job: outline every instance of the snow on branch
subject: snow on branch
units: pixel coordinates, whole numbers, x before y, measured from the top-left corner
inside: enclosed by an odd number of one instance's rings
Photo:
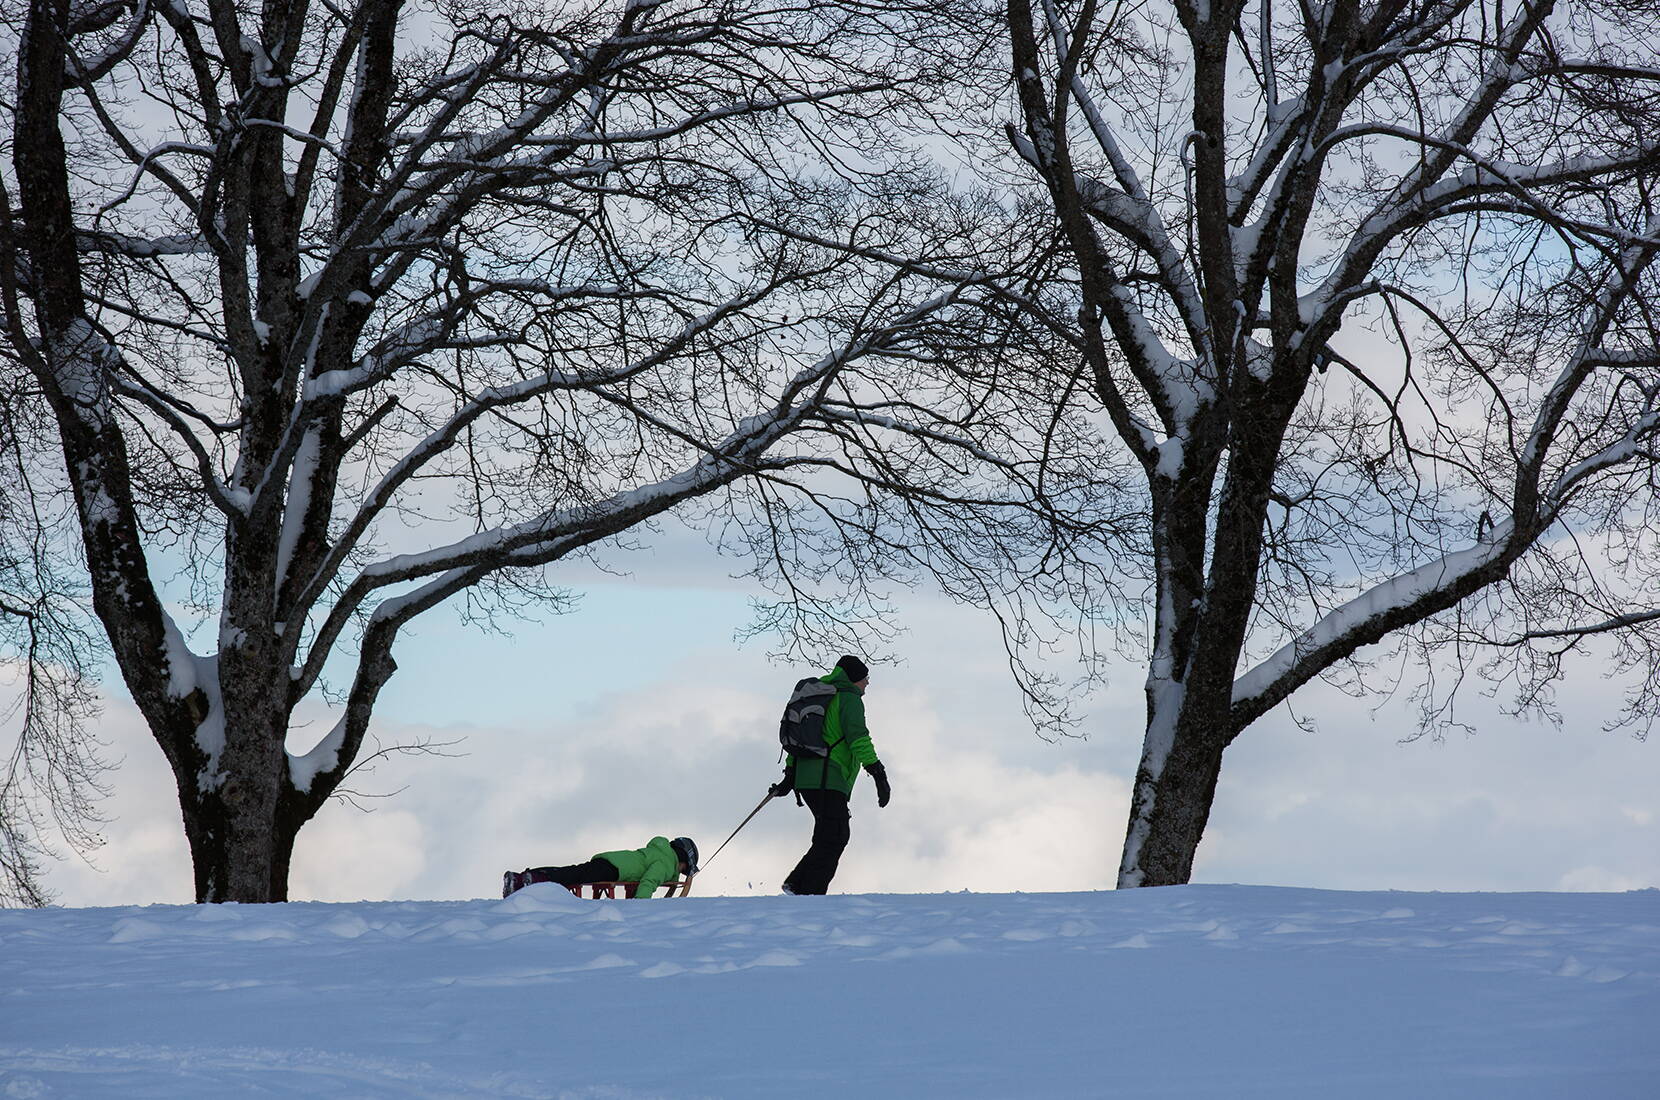
[[[330,772],[339,767],[339,755],[347,737],[348,715],[342,715],[330,730],[309,750],[302,754],[288,754],[289,779],[295,789],[309,794],[314,779],[319,773]]]
[[[1428,204],[1439,198],[1438,185],[1445,187],[1444,178],[1458,158],[1468,155],[1475,138],[1522,75],[1515,65],[1526,45],[1534,39],[1554,3],[1550,0],[1524,2],[1489,47],[1482,75],[1455,114],[1435,133],[1416,133],[1411,135],[1424,151],[1414,167],[1405,173],[1359,224],[1321,291],[1308,297],[1322,313],[1331,291],[1354,284],[1370,267],[1397,233],[1434,208]]]
[[[153,11],[151,0],[139,0],[127,27],[95,54],[84,58],[76,54],[73,48],[66,49],[65,80],[68,87],[85,86],[102,79],[127,57],[137,45],[148,25]],[[92,0],[71,5],[69,13],[69,37],[110,26],[119,18],[126,5],[116,0]]]
[[[1449,606],[1516,552],[1517,542],[1512,525],[1506,520],[1468,546],[1408,572],[1382,581],[1326,614],[1236,681],[1232,695],[1236,715],[1258,716],[1331,663],[1359,645],[1379,640],[1402,621],[1414,621],[1422,616],[1416,609],[1426,605]]]
[[[1078,172],[1077,192],[1087,208],[1103,223],[1140,248],[1154,261],[1164,288],[1173,301],[1190,332],[1202,331],[1204,327],[1204,308],[1183,256],[1172,243],[1157,209],[1145,198],[1114,189]]]
[[[246,518],[250,503],[249,494],[232,488],[220,478],[213,458],[179,410],[177,401],[159,392],[135,374],[133,383],[119,378],[112,383],[118,392],[140,403],[164,420],[193,456],[204,491],[208,497],[223,514],[234,520]]]
[[[1561,424],[1575,398],[1600,364],[1652,361],[1660,349],[1649,348],[1621,354],[1600,347],[1621,305],[1634,293],[1641,271],[1653,262],[1660,248],[1645,241],[1628,249],[1612,266],[1616,274],[1588,309],[1581,344],[1542,396],[1527,441],[1518,453],[1512,516],[1488,528],[1473,544],[1401,575],[1381,581],[1323,615],[1267,659],[1235,680],[1232,696],[1237,730],[1327,667],[1399,627],[1449,607],[1499,577],[1563,514],[1577,491],[1602,472],[1652,456],[1660,425],[1660,384],[1652,382],[1643,388],[1643,406],[1617,438],[1568,466],[1547,485],[1541,486],[1547,454],[1561,443]],[[1659,218],[1650,220],[1646,237],[1660,224]]]
[[[478,393],[401,456],[367,495],[336,543],[336,547],[313,580],[307,586],[301,609],[321,591],[321,587],[399,490],[437,456],[446,451],[468,426],[490,411],[559,390],[594,389],[621,384],[670,360],[691,344],[700,335],[755,304],[767,291],[759,290],[733,298],[689,322],[654,352],[612,370],[565,372],[548,371],[510,384],[495,386]]]
[[[165,256],[211,254],[211,247],[200,233],[174,234],[152,237],[144,237],[98,230],[81,230],[76,235],[77,247],[82,253],[101,253],[143,259]]]
[[[699,447],[703,452],[694,464],[662,480],[613,494],[601,502],[551,511],[518,524],[472,535],[455,543],[416,554],[400,555],[366,567],[359,578],[373,588],[466,565],[503,551],[513,551],[521,565],[528,559],[567,552],[561,544],[575,533],[598,527],[612,527],[617,516],[654,514],[753,470],[770,448],[789,435],[809,417],[823,413],[824,387],[848,364],[886,345],[899,333],[955,300],[956,290],[935,295],[893,321],[857,338],[796,373],[783,388],[777,402],[768,412],[745,417],[719,442]],[[702,319],[701,329],[713,323],[712,317]],[[392,613],[377,611],[377,618],[387,618]],[[645,369],[637,363],[629,374]]]
[[[393,556],[366,566],[341,594],[316,636],[295,688],[303,692],[316,679],[339,632],[373,592],[393,584],[422,581],[416,588],[378,604],[370,617],[371,628],[395,631],[401,623],[497,570],[549,563],[748,475],[809,461],[801,456],[770,454],[773,448],[825,411],[827,386],[845,367],[867,355],[887,349],[907,331],[956,301],[961,289],[952,287],[898,313],[885,323],[849,338],[839,347],[792,374],[768,410],[741,418],[720,441],[702,443],[627,399],[600,378],[570,376],[559,380],[624,405],[638,421],[701,452],[697,460],[665,478],[610,494],[601,500],[547,511],[517,523],[496,527],[420,552]],[[394,490],[429,458],[445,449],[458,432],[459,417],[474,418],[487,406],[476,400],[388,472],[337,544],[302,599],[301,608],[314,598]],[[611,375],[620,382],[667,361],[699,333],[754,302],[746,296],[694,321],[672,345]],[[514,388],[515,399],[528,394]]]

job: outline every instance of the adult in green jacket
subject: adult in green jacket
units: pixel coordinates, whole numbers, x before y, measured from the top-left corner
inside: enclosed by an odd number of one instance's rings
[[[629,897],[650,898],[662,883],[673,880],[678,874],[696,874],[698,867],[697,845],[689,838],[681,837],[671,840],[658,835],[640,849],[602,852],[582,864],[529,868],[522,872],[504,872],[502,897],[506,897],[531,883],[552,882],[568,887],[597,882],[637,882]]]
[[[886,807],[891,793],[885,769],[877,756],[866,723],[863,696],[869,682],[869,669],[859,657],[845,654],[822,681],[838,688],[825,713],[824,741],[829,750],[825,757],[790,756],[783,779],[769,790],[776,798],[795,790],[798,802],[806,805],[815,817],[810,848],[783,882],[783,891],[794,894],[826,894],[850,835],[849,799],[861,768],[870,773],[877,787],[878,806]]]

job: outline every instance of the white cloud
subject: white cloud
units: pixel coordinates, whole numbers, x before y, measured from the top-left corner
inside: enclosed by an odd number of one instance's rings
[[[1344,888],[1547,890],[1592,880],[1575,872],[1594,862],[1613,876],[1600,881],[1660,886],[1660,862],[1637,818],[1660,811],[1660,791],[1652,781],[1659,747],[1600,729],[1610,703],[1593,679],[1574,679],[1560,701],[1572,722],[1563,728],[1517,721],[1478,699],[1465,712],[1478,729],[1474,735],[1401,742],[1411,725],[1405,706],[1357,722],[1357,706],[1339,692],[1316,685],[1300,698],[1298,710],[1319,720],[1319,733],[1304,733],[1278,711],[1244,732],[1225,757],[1217,803],[1196,867],[1196,877],[1208,881],[1245,881]]]
[[[1575,868],[1560,877],[1556,888],[1564,891],[1619,892],[1641,889],[1653,885],[1656,879],[1639,876],[1616,873],[1602,867],[1589,865]]]
[[[105,756],[119,767],[109,776],[112,796],[98,807],[106,820],[101,832],[106,842],[85,860],[70,855],[61,844],[55,845],[66,858],[47,867],[46,883],[65,906],[105,906],[188,901],[194,897],[193,873],[170,768],[129,699],[106,698],[97,733],[109,744]]]
[[[300,834],[291,894],[319,899],[479,897],[496,893],[501,869],[584,860],[596,851],[641,844],[656,833],[693,835],[708,856],[778,776],[777,713],[801,669],[770,666],[753,647],[736,651],[725,636],[736,622],[689,618],[665,634],[658,621],[676,613],[672,591],[654,590],[654,600],[608,607],[605,631],[569,638],[565,619],[510,639],[475,636],[403,655],[374,729],[382,744],[462,737],[458,758],[391,757],[355,784],[366,792],[399,792],[368,815],[334,804]],[[1594,676],[1572,680],[1560,701],[1573,723],[1563,731],[1475,711],[1479,735],[1402,744],[1408,716],[1369,712],[1318,684],[1298,701],[1322,726],[1308,735],[1277,711],[1243,734],[1226,755],[1216,808],[1196,868],[1197,879],[1332,887],[1465,890],[1620,889],[1660,885],[1652,828],[1660,812],[1655,746],[1600,731],[1611,696]],[[1113,881],[1140,741],[1139,669],[1123,668],[1116,688],[1095,701],[1087,741],[1040,742],[1026,725],[990,625],[973,613],[920,600],[910,616],[905,664],[879,666],[866,704],[872,731],[894,784],[893,804],[878,810],[870,781],[861,780],[853,802],[853,838],[834,886],[837,891],[1102,889]],[[101,728],[125,763],[115,775],[108,845],[96,856],[102,875],[69,861],[50,870],[49,882],[71,906],[190,900],[190,864],[168,767],[127,701],[111,698]],[[700,894],[772,892],[808,845],[811,816],[788,799],[769,804],[698,881]],[[496,665],[540,668],[538,675],[489,681],[479,671]],[[582,650],[580,667],[561,659]]]
[[[605,697],[534,733],[512,728],[469,728],[463,758],[390,764],[384,781],[411,784],[395,804],[414,807],[428,829],[430,859],[411,886],[418,896],[474,896],[495,889],[500,870],[584,860],[599,850],[638,846],[654,835],[692,834],[708,857],[755,804],[778,773],[776,723],[790,676],[763,669],[760,679],[786,685],[777,700],[761,684],[708,686],[682,667],[632,693]],[[929,690],[914,686],[870,695],[866,708],[896,789],[892,806],[878,810],[871,781],[862,778],[854,799],[854,836],[836,883],[838,890],[885,891],[1097,888],[1111,883],[1117,840],[1094,824],[1103,811],[1121,822],[1127,807],[1124,782],[1068,764],[1053,772],[1004,759],[1003,750],[1029,747],[1003,728],[946,723]],[[698,881],[703,893],[772,893],[808,845],[811,815],[785,798],[767,806]],[[462,729],[382,728],[389,740],[454,735]],[[333,845],[309,846],[303,841],[295,862],[332,858]]]
[[[339,901],[376,900],[408,896],[404,888],[426,871],[426,830],[420,817],[409,809],[378,809],[367,814],[333,802],[302,829],[296,845],[290,879],[290,899]]]

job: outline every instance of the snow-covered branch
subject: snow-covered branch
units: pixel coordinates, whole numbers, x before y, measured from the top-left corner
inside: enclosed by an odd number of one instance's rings
[[[65,77],[70,86],[90,84],[104,78],[136,47],[148,27],[153,11],[151,0],[138,0],[125,29],[96,53],[86,57],[79,56],[71,49],[67,51]],[[77,35],[112,24],[125,9],[126,5],[118,2],[77,5],[85,13],[79,15],[74,7],[70,11],[69,35]]]
[[[144,237],[98,230],[90,230],[77,233],[77,246],[82,252],[114,254],[136,259],[184,255],[200,255],[210,253],[211,249],[201,235],[195,233],[173,234],[156,237]]]
[[[1495,578],[1531,539],[1505,521],[1468,546],[1408,572],[1377,583],[1325,615],[1235,681],[1232,694],[1234,727],[1240,730],[1333,663],[1363,645],[1375,642],[1400,626],[1446,608]]]

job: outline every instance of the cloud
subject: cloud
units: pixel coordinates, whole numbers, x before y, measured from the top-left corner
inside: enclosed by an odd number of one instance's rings
[[[501,870],[582,861],[600,850],[641,845],[653,835],[692,835],[708,858],[758,801],[778,774],[777,716],[793,676],[762,667],[718,684],[703,683],[693,661],[668,669],[633,692],[608,694],[534,730],[502,726],[381,726],[380,737],[390,740],[465,737],[464,756],[450,760],[416,759],[388,761],[377,782],[409,786],[393,803],[418,817],[424,826],[426,860],[402,862],[403,878],[384,870],[386,896],[467,897],[494,891]],[[836,883],[838,891],[1097,889],[1112,884],[1119,839],[1099,824],[1103,814],[1120,823],[1128,810],[1125,780],[1068,763],[1055,769],[1010,759],[1030,749],[1028,731],[947,714],[939,699],[961,694],[892,678],[893,689],[871,692],[866,708],[894,784],[894,802],[879,810],[868,778],[856,788],[852,840]],[[772,801],[699,879],[699,893],[774,893],[808,844],[812,818],[790,798]],[[318,896],[345,899],[340,883],[362,886],[368,879],[312,869],[312,863],[356,860],[348,833],[339,842],[302,840],[295,857],[295,878]]]
[[[1575,868],[1565,874],[1558,880],[1557,889],[1565,891],[1620,892],[1648,888],[1657,881],[1656,877],[1620,874],[1598,866],[1584,866]]]
[[[742,607],[723,620],[699,596],[685,615],[672,590],[653,590],[652,600],[596,601],[590,609],[604,628],[571,634],[576,616],[509,638],[436,632],[403,656],[373,728],[381,745],[461,738],[454,758],[391,756],[353,784],[365,793],[396,793],[367,814],[333,803],[302,832],[295,854],[291,896],[324,900],[494,896],[502,869],[584,860],[597,851],[641,845],[653,835],[693,835],[708,857],[778,777],[777,715],[795,679],[813,669],[779,667],[728,640]],[[1613,696],[1594,675],[1572,678],[1559,699],[1571,723],[1560,730],[1473,707],[1477,736],[1400,743],[1412,725],[1404,707],[1373,712],[1318,684],[1299,694],[1298,709],[1321,723],[1310,735],[1277,710],[1245,732],[1228,752],[1196,879],[1329,887],[1464,890],[1621,889],[1660,885],[1655,746],[1599,729]],[[908,613],[904,664],[879,666],[867,704],[872,731],[894,784],[893,804],[878,810],[868,779],[855,792],[851,841],[835,891],[1076,890],[1111,886],[1127,816],[1128,783],[1140,751],[1140,668],[1121,667],[1114,688],[1091,702],[1087,739],[1048,744],[1032,735],[1004,669],[993,626],[972,612],[919,599]],[[189,901],[192,875],[169,770],[129,702],[112,694],[100,725],[120,766],[98,874],[71,860],[49,869],[49,882],[69,905]],[[698,880],[699,894],[771,893],[807,847],[811,816],[788,799],[770,802]]]
[[[333,802],[302,829],[295,850],[290,881],[290,897],[294,900],[325,900],[336,901],[379,900],[398,895],[402,885],[418,878],[426,870],[428,845],[425,826],[420,816],[409,809],[379,809],[367,814]]]
[[[46,867],[46,884],[67,906],[104,906],[191,901],[194,896],[194,877],[170,768],[130,699],[106,696],[96,733],[107,742],[106,758],[117,766],[109,777],[112,796],[97,807],[106,820],[100,831],[106,842],[84,860],[68,853],[62,843],[54,845],[65,858]]]
[[[1477,733],[1403,742],[1413,723],[1407,707],[1389,705],[1373,715],[1334,689],[1315,684],[1299,698],[1298,711],[1316,718],[1318,733],[1303,732],[1279,711],[1244,732],[1225,756],[1217,801],[1196,866],[1196,879],[1360,889],[1525,890],[1629,888],[1660,885],[1660,857],[1642,820],[1660,811],[1660,793],[1652,782],[1657,746],[1601,729],[1601,718],[1614,704],[1599,694],[1595,677],[1572,678],[1561,698],[1568,725],[1518,721],[1483,699],[1470,700],[1464,712]]]

